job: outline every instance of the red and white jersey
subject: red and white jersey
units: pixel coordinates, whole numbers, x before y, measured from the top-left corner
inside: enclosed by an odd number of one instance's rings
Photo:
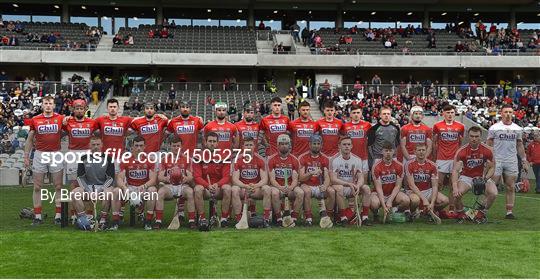
[[[290,185],[292,181],[292,172],[294,171],[298,172],[299,168],[299,162],[297,158],[290,153],[286,158],[282,158],[279,154],[275,154],[269,158],[268,163],[268,172],[274,172],[275,178],[277,182],[280,186],[285,186],[285,179],[286,173],[288,178],[288,184]]]
[[[408,161],[405,168],[406,170],[406,174],[413,177],[415,184],[419,189],[421,191],[426,190],[432,188],[431,181],[433,179],[437,179],[438,173],[435,163],[431,161],[426,159],[424,163],[420,163],[415,159],[411,161]]]
[[[307,152],[300,156],[299,162],[300,164],[300,168],[304,169],[306,173],[310,171],[314,171],[318,169],[322,170],[321,176],[311,176],[308,180],[304,182],[306,185],[313,186],[321,186],[324,182],[324,168],[329,169],[329,159],[325,155],[321,154],[315,157],[310,153],[312,152]]]
[[[422,123],[418,125],[414,125],[413,123],[409,123],[401,128],[401,137],[405,139],[405,143],[407,152],[411,155],[413,155],[417,144],[427,144],[427,140],[432,138],[432,129],[426,125]]]
[[[168,124],[168,120],[156,115],[150,120],[144,116],[133,119],[130,126],[138,135],[145,139],[145,148],[144,152],[147,153],[155,152],[159,151],[163,140],[164,131]]]
[[[481,143],[477,149],[473,149],[469,143],[460,148],[457,153],[455,159],[463,162],[462,175],[473,178],[476,177],[482,177],[484,173],[484,168],[485,164],[489,161],[493,161],[493,153],[491,148]]]
[[[288,129],[290,121],[289,118],[283,115],[276,117],[271,114],[263,118],[260,123],[260,130],[265,133],[265,137],[268,139],[269,147],[266,152],[267,157],[278,153],[277,144],[277,139],[279,135],[283,134],[287,134]]]
[[[318,131],[318,124],[314,121],[310,119],[303,121],[300,117],[289,123],[289,129],[291,133],[292,149],[292,154],[298,157],[303,154],[309,151],[309,142],[310,136]]]
[[[239,137],[239,147],[242,148],[243,146],[244,141],[243,141],[245,137],[250,137],[254,139],[255,141],[255,151],[258,151],[258,142],[259,128],[259,124],[256,122],[246,122],[244,119],[239,122],[235,123],[238,133]]]
[[[203,129],[204,125],[200,117],[193,116],[189,116],[184,119],[181,115],[170,120],[166,130],[178,137],[182,140],[182,150],[192,152],[196,147],[200,131]]]
[[[49,117],[47,117],[42,114],[32,117],[30,121],[30,130],[35,132],[35,149],[39,151],[60,151],[61,147],[62,129],[62,124],[64,116],[54,113]]]
[[[150,171],[156,171],[155,164],[148,161],[142,162],[138,161],[137,157],[133,156],[127,160],[120,163],[120,172],[125,171],[126,182],[130,186],[140,186],[148,182],[150,178]]]
[[[330,121],[328,121],[324,118],[322,118],[317,121],[319,128],[320,134],[323,140],[322,153],[330,157],[334,156],[338,151],[338,147],[340,135],[342,128],[343,124],[341,120],[334,118]]]
[[[90,149],[90,139],[95,131],[98,129],[98,125],[96,121],[90,118],[85,117],[80,121],[75,118],[71,118],[68,120],[66,125],[63,125],[63,130],[67,132],[69,141],[69,150],[85,150]]]
[[[264,159],[257,154],[253,154],[250,161],[246,163],[247,162],[243,161],[249,159],[245,157],[243,158],[239,158],[233,165],[233,171],[239,171],[239,179],[242,183],[246,184],[253,183],[257,183],[261,180],[260,169],[265,170],[266,166]]]
[[[191,171],[192,169],[190,161],[185,157],[181,155],[179,155],[177,159],[176,156],[176,152],[174,152],[172,156],[164,156],[159,164],[159,171],[165,171],[165,176],[170,175],[172,169],[175,168],[179,168],[182,174],[187,174],[186,171]]]
[[[218,145],[217,149],[220,149],[222,153],[225,150],[231,150],[232,152],[233,146],[233,141],[237,134],[237,127],[233,124],[226,120],[223,124],[218,123],[216,119],[214,121],[208,122],[204,128],[203,131],[205,137],[210,132],[215,132],[218,136]]]
[[[363,164],[360,158],[351,153],[348,159],[345,159],[342,154],[338,154],[331,159],[330,166],[331,171],[335,173],[338,179],[351,183],[356,183],[356,175],[358,172],[362,172],[362,168]]]
[[[102,152],[104,152],[108,149],[116,149],[117,152],[121,151],[125,149],[125,139],[129,129],[132,118],[125,116],[119,116],[113,120],[107,115],[96,118],[100,131],[101,137],[103,144]]]
[[[433,135],[437,135],[437,160],[453,160],[454,157],[461,144],[461,139],[463,138],[465,129],[464,125],[456,121],[451,124],[447,124],[444,120],[437,123],[433,126]]]
[[[351,122],[345,123],[342,127],[341,134],[349,136],[352,140],[353,147],[352,148],[352,153],[359,157],[363,160],[368,160],[367,139],[367,134],[369,130],[372,126],[369,122],[361,120],[357,123]]]
[[[396,185],[397,179],[403,176],[403,167],[400,163],[393,159],[390,164],[385,163],[384,160],[380,160],[373,166],[372,173],[372,177],[374,181],[378,180],[382,183],[383,196],[389,196],[392,192]],[[375,187],[372,192],[376,192]]]

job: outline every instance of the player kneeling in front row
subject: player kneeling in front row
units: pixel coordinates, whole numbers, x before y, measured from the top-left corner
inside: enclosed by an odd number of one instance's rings
[[[215,200],[222,199],[221,210],[221,226],[225,228],[228,224],[229,212],[231,200],[230,171],[230,164],[222,162],[218,160],[219,153],[213,152],[218,146],[218,134],[214,132],[209,132],[205,138],[205,149],[209,151],[211,155],[217,157],[212,159],[206,158],[202,158],[200,163],[193,163],[194,183],[195,183],[194,196],[195,207],[199,217],[199,229],[203,230],[207,230],[210,224],[207,221],[204,209],[204,199],[210,199]],[[209,154],[203,150],[200,155]],[[218,213],[209,213],[211,217]]]
[[[160,164],[160,168],[158,176],[158,181],[166,184],[158,189],[158,199],[155,206],[156,218],[154,229],[161,229],[163,216],[164,205],[164,201],[184,199],[187,203],[188,219],[189,226],[192,230],[196,228],[195,219],[195,212],[194,197],[192,185],[193,181],[193,176],[191,172],[191,165],[188,159],[182,153],[182,139],[174,137],[171,142],[170,153],[165,155]],[[182,216],[177,202],[175,214]]]
[[[371,225],[368,219],[369,210],[371,202],[370,190],[368,186],[364,184],[364,177],[362,169],[363,163],[360,158],[351,153],[352,147],[352,142],[351,138],[347,136],[342,136],[339,141],[339,153],[332,159],[330,176],[332,184],[329,198],[330,200],[329,204],[333,207],[336,203],[338,207],[341,224],[346,225],[349,221],[345,212],[346,208],[344,198],[354,198],[361,194],[362,200],[361,223],[364,225]],[[330,194],[335,190],[335,198]]]
[[[278,136],[277,141],[278,149],[278,153],[270,157],[268,161],[268,166],[271,188],[272,204],[278,225],[286,227],[294,227],[300,211],[301,211],[304,194],[303,190],[298,185],[298,176],[299,164],[298,159],[291,154],[291,141],[289,135],[283,134]],[[285,213],[285,219],[282,217],[281,200],[285,196],[285,212],[289,209],[289,199],[294,201],[294,210],[290,216]]]
[[[129,201],[131,206],[135,207],[141,215],[146,207],[146,215],[144,225],[145,230],[151,230],[154,213],[155,203],[157,199],[157,188],[155,187],[157,183],[157,175],[155,163],[151,163],[147,155],[142,154],[145,148],[145,142],[144,138],[137,136],[133,141],[131,150],[132,156],[125,161],[120,163],[120,171],[116,176],[116,183],[122,190],[126,197]]]
[[[399,211],[404,212],[408,221],[412,221],[412,218],[410,210],[410,198],[403,192],[401,192],[401,188],[403,180],[403,166],[393,158],[395,150],[392,144],[386,141],[382,146],[382,160],[376,162],[373,167],[372,176],[375,188],[371,195],[371,208],[373,212],[375,212],[382,207],[386,215],[389,214],[391,207],[397,207]]]
[[[255,139],[249,136],[243,138],[242,154],[233,165],[232,181],[233,185],[231,193],[233,209],[236,218],[236,222],[240,221],[242,207],[241,198],[246,199],[250,198],[257,200],[262,200],[263,204],[263,213],[264,227],[269,227],[271,207],[271,188],[267,185],[268,181],[268,175],[266,169],[266,165],[263,159],[255,153]]]
[[[462,200],[462,196],[472,188],[475,195],[486,194],[486,199],[484,203],[479,203],[478,208],[473,220],[477,223],[483,223],[487,222],[487,211],[495,201],[498,191],[494,181],[491,179],[495,172],[493,152],[490,147],[481,143],[481,128],[473,126],[468,130],[468,144],[461,147],[458,151],[454,161],[452,174],[453,190],[453,195],[455,199],[456,207],[458,214],[458,222],[463,222],[467,217],[464,212],[464,208]]]
[[[85,212],[85,208],[84,201],[92,200],[93,203],[97,203],[97,200],[103,200],[101,215],[99,223],[99,228],[104,229],[106,225],[107,215],[112,206],[113,218],[111,229],[117,229],[119,221],[120,201],[120,189],[113,186],[113,180],[115,173],[115,168],[111,159],[101,152],[102,146],[102,142],[101,138],[97,136],[93,136],[90,141],[92,155],[88,158],[86,154],[80,158],[82,162],[78,163],[77,174],[77,187],[72,190],[71,198],[77,215],[76,223],[79,228],[83,230],[91,230],[91,223]],[[98,153],[100,157],[95,157]]]
[[[330,183],[329,168],[329,160],[325,155],[321,153],[322,143],[322,137],[317,134],[312,134],[309,139],[310,143],[309,145],[310,151],[301,155],[299,160],[300,164],[299,177],[304,194],[304,215],[306,222],[306,226],[311,226],[313,222],[312,214],[311,199],[312,197],[318,199],[320,203],[320,214],[321,218],[327,216],[326,206],[331,207],[331,205],[324,205],[325,201],[326,193],[331,190],[329,188]],[[335,193],[331,196],[335,197]]]
[[[430,215],[434,222],[438,224],[440,223],[440,218],[433,212],[436,210],[438,211],[443,209],[449,204],[449,199],[443,194],[438,191],[438,172],[435,163],[427,159],[427,144],[417,144],[415,148],[415,159],[406,163],[405,168],[409,189],[409,195],[411,202],[411,210],[415,210],[417,209],[424,210],[426,214]]]

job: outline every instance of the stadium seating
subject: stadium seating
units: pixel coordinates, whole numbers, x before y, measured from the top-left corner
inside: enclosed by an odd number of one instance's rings
[[[100,37],[90,37],[85,34],[89,28],[86,24],[80,23],[57,23],[35,22],[23,22],[24,28],[24,32],[19,33],[7,31],[5,28],[0,29],[0,37],[14,35],[18,38],[19,46],[1,46],[2,48],[11,49],[25,49],[29,50],[38,49],[65,50],[64,47],[67,41],[79,43],[81,46],[79,50],[83,50],[94,51],[99,41]],[[51,43],[31,42],[27,41],[27,33],[37,34],[40,36],[44,34],[59,33],[61,37],[58,37],[55,45],[58,44],[61,48],[51,48]],[[88,49],[85,44],[90,40],[94,41]],[[8,24],[4,21],[4,26]]]
[[[179,26],[169,29],[169,33],[173,38],[149,38],[148,34],[151,29],[161,29],[161,26],[151,25],[141,25],[137,28],[120,28],[119,33],[123,39],[129,34],[133,35],[134,45],[114,45],[111,51],[134,51],[157,52],[207,53],[244,53],[248,54],[257,53],[256,42],[256,32],[245,27],[231,27],[227,26],[223,27],[211,26]]]
[[[342,35],[352,36],[353,40],[350,45],[340,45],[341,52],[332,52],[332,54],[363,53],[391,54],[396,53],[403,53],[402,49],[407,46],[410,53],[421,53],[427,55],[437,53],[444,53],[453,54],[455,45],[459,40],[464,44],[477,40],[474,38],[466,39],[460,38],[456,33],[449,33],[444,30],[435,30],[436,42],[436,48],[428,48],[428,41],[426,40],[427,34],[422,34],[412,35],[403,39],[398,33],[394,36],[398,46],[394,48],[384,48],[383,43],[380,39],[376,41],[367,41],[364,35],[365,29],[358,29],[358,34],[349,34],[347,29],[336,34],[334,29],[328,28],[323,28],[316,32],[322,37],[324,47],[328,48],[337,44]],[[535,30],[520,30],[521,38],[529,38]],[[522,53],[527,54],[534,55],[534,51]],[[350,48],[349,52],[345,51]],[[406,41],[410,41],[408,45]]]
[[[233,106],[237,108],[238,112],[241,112],[244,104],[248,103],[252,104],[256,102],[268,102],[273,96],[271,93],[262,91],[188,91],[177,91],[175,101],[183,101],[188,100],[191,102],[192,106],[191,114],[199,116],[206,122],[214,119],[214,108],[206,102],[209,96],[218,101],[226,102],[229,106]],[[164,103],[168,98],[168,93],[163,91],[147,91],[136,95],[132,95],[127,102],[131,105],[137,97],[142,104],[149,101],[156,101],[160,98]],[[133,117],[142,115],[142,112],[134,110],[128,110],[123,112],[124,115]],[[163,113],[169,117],[175,117],[179,114],[178,111],[161,111],[158,113]]]

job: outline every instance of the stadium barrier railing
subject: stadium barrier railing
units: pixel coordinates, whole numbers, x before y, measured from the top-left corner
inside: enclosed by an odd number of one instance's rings
[[[144,92],[149,90],[162,91],[169,91],[172,85],[175,90],[196,91],[253,91],[255,90],[266,91],[268,85],[264,83],[238,83],[227,86],[222,82],[158,82],[151,83],[153,82],[142,81],[144,82],[133,82],[132,93],[137,93]]]
[[[91,82],[72,82],[50,81],[0,81],[0,88],[5,89],[8,91],[13,88],[13,89],[20,88],[23,92],[27,89],[31,89],[33,93],[39,93],[43,95],[59,93],[62,90],[71,94],[82,91],[88,91],[92,84]]]

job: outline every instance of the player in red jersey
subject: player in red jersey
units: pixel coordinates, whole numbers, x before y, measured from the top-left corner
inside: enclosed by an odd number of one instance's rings
[[[195,221],[195,210],[193,188],[193,177],[191,164],[188,159],[184,156],[182,148],[183,144],[181,138],[175,137],[171,140],[170,152],[162,158],[159,166],[158,181],[166,185],[160,187],[158,191],[158,199],[155,206],[156,218],[154,229],[161,229],[163,216],[164,205],[164,201],[180,199],[187,201],[188,221],[189,227],[193,229],[196,228]],[[179,218],[184,216],[180,211],[181,209],[177,209]]]
[[[340,136],[340,132],[342,129],[343,124],[341,120],[335,118],[335,107],[333,101],[328,101],[324,103],[323,109],[324,117],[318,120],[317,123],[319,127],[320,135],[322,136],[323,142],[322,153],[329,157],[336,155],[338,151],[338,147]]]
[[[115,157],[122,154],[125,149],[125,139],[128,134],[128,131],[132,118],[127,116],[118,116],[119,102],[115,99],[107,99],[107,115],[101,116],[95,119],[98,125],[103,143],[103,151],[113,155]]]
[[[454,184],[451,181],[452,166],[455,155],[461,144],[465,129],[464,125],[456,121],[455,120],[455,107],[451,105],[447,105],[443,107],[443,114],[444,120],[437,123],[433,126],[433,154],[436,160],[439,182],[439,186],[443,189],[445,185],[450,187]],[[455,206],[453,200],[453,196],[449,196],[449,213],[441,212],[441,217],[455,218],[456,216],[454,212]]]
[[[235,124],[238,132],[239,138],[239,147],[244,147],[244,138],[248,137],[252,138],[254,142],[254,151],[258,151],[259,126],[259,125],[254,119],[254,110],[252,106],[248,106],[244,108],[243,119]]]
[[[238,147],[238,134],[237,127],[226,119],[227,115],[227,104],[218,101],[215,105],[216,120],[211,121],[207,123],[203,130],[203,134],[205,137],[211,132],[215,132],[218,136],[218,146],[214,149],[219,149],[221,154],[228,154],[225,150],[230,150],[232,153],[232,149]]]
[[[408,220],[412,222],[410,208],[410,198],[403,192],[401,192],[401,188],[403,180],[403,166],[398,161],[394,159],[395,150],[392,143],[387,142],[382,145],[383,158],[375,163],[371,172],[375,188],[372,192],[371,197],[371,208],[373,212],[375,212],[382,207],[385,212],[389,214],[391,207],[398,207],[398,210],[404,212]]]
[[[236,162],[233,163],[232,184],[232,203],[237,222],[240,220],[242,207],[241,200],[244,196],[246,191],[250,199],[262,200],[264,212],[263,211],[264,226],[267,227],[269,226],[271,208],[271,190],[268,184],[268,174],[266,170],[266,165],[264,159],[257,154],[255,150],[255,140],[250,136],[243,137],[243,152]],[[251,208],[252,214],[255,214],[255,210]]]
[[[74,101],[72,105],[73,109],[73,118],[70,118],[63,123],[62,129],[67,132],[69,143],[68,149],[70,153],[76,154],[78,159],[82,153],[84,153],[90,149],[90,139],[98,128],[97,122],[90,118],[84,116],[87,109],[86,101],[79,99]],[[65,168],[65,172],[68,180],[75,180],[78,165],[77,162],[66,162]]]
[[[200,117],[190,115],[191,111],[191,107],[188,101],[183,101],[180,105],[180,116],[171,119],[167,127],[168,131],[181,139],[182,139],[182,147],[183,151],[188,151],[191,156],[194,150],[197,146],[197,142],[199,138],[200,133],[203,129],[204,125]]]
[[[431,210],[436,211],[444,209],[448,203],[449,199],[438,190],[438,174],[436,164],[427,159],[427,144],[417,144],[415,148],[415,158],[407,163],[405,167],[406,175],[410,190],[408,191],[411,202],[411,210],[416,210],[417,209],[430,211]]]
[[[318,131],[318,127],[317,123],[310,118],[310,105],[307,101],[303,101],[298,105],[299,117],[293,121],[290,122],[289,127],[292,143],[292,154],[297,157],[298,157],[307,152],[309,152],[309,142],[310,136]]]
[[[282,225],[281,201],[282,197],[287,196],[290,200],[294,201],[294,210],[291,215],[294,223],[289,226],[294,227],[299,213],[302,210],[304,194],[302,189],[298,184],[298,177],[299,163],[297,158],[291,154],[291,141],[289,135],[283,134],[277,138],[279,153],[272,156],[268,159],[268,169],[271,187],[272,189],[272,205],[278,224]],[[287,184],[285,184],[285,177],[287,177]]]
[[[363,164],[362,169],[364,176],[364,182],[368,182],[369,166],[368,161],[367,138],[367,134],[372,125],[368,122],[362,120],[362,108],[358,105],[352,105],[350,111],[351,121],[346,123],[342,127],[341,134],[345,135],[351,138],[353,143],[352,153],[361,159]]]
[[[326,193],[334,190],[329,188],[330,184],[329,167],[329,160],[325,155],[321,153],[322,143],[322,137],[317,134],[312,134],[309,140],[309,145],[310,151],[300,156],[299,163],[300,163],[299,176],[300,185],[304,193],[304,216],[306,220],[306,226],[311,226],[313,222],[312,216],[311,198],[313,197],[319,200],[319,203],[326,203],[325,199]],[[333,205],[327,204],[325,209],[329,209]]]
[[[492,149],[488,146],[481,143],[482,130],[478,127],[474,126],[468,129],[468,143],[460,148],[457,153],[454,160],[452,175],[453,190],[453,194],[459,221],[462,222],[466,217],[463,209],[462,196],[472,188],[472,183],[474,178],[481,178],[485,180],[485,193],[486,197],[485,204],[479,206],[480,208],[474,219],[478,223],[483,223],[487,222],[487,212],[494,202],[498,193],[497,187],[492,179],[495,172],[495,163]]]
[[[231,201],[230,170],[230,164],[225,163],[212,159],[207,159],[203,157],[199,163],[193,162],[193,168],[195,188],[194,187],[195,198],[194,196],[196,210],[199,216],[199,227],[202,228],[208,225],[204,210],[204,199],[209,199],[213,197],[217,199],[222,199],[221,210],[221,226],[225,228],[228,224],[229,212]],[[219,136],[216,132],[210,131],[205,135],[205,150],[209,150],[211,154],[218,148],[218,142]],[[208,214],[212,215],[215,213],[210,213]],[[203,149],[203,155],[205,154]]]
[[[418,144],[427,144],[427,154],[431,156],[432,150],[432,129],[426,125],[422,123],[423,115],[423,111],[422,107],[418,106],[411,107],[410,113],[411,123],[404,125],[401,129],[401,138],[400,145],[403,157],[404,164],[414,158],[415,146]]]
[[[38,225],[42,223],[42,203],[40,194],[45,174],[49,172],[52,176],[56,194],[55,199],[55,204],[56,208],[55,215],[55,224],[61,223],[61,215],[60,192],[62,188],[63,164],[56,164],[51,161],[55,152],[60,153],[61,147],[62,128],[63,116],[58,114],[54,113],[54,97],[50,96],[46,96],[42,98],[42,109],[43,113],[32,118],[30,124],[30,128],[24,150],[24,164],[27,169],[30,165],[30,154],[33,148],[35,149],[32,165],[34,190],[33,195],[33,204],[35,216],[32,225]]]
[[[140,211],[146,206],[146,214],[144,226],[145,230],[151,230],[154,213],[155,203],[157,199],[157,178],[156,165],[146,156],[143,153],[145,149],[145,139],[139,136],[133,138],[133,143],[131,149],[131,157],[120,163],[120,170],[116,177],[116,183],[124,192],[129,194],[129,200],[131,205],[137,207]]]
[[[144,116],[136,118],[131,121],[130,128],[134,131],[140,136],[144,138],[146,143],[144,152],[148,154],[151,153],[155,153],[159,151],[164,138],[164,131],[168,124],[168,119],[159,114],[159,116],[155,114],[155,107],[154,103],[149,102],[144,105]]]
[[[260,130],[263,134],[265,141],[269,145],[266,150],[266,156],[268,157],[274,155],[278,153],[278,149],[277,138],[283,134],[287,134],[289,127],[290,122],[289,118],[281,114],[282,101],[280,97],[275,97],[271,99],[271,114],[263,118],[260,123]]]

